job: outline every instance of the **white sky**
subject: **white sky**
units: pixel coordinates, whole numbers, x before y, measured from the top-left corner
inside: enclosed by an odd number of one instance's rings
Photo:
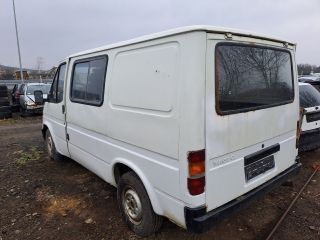
[[[297,56],[297,62],[320,65],[320,0],[197,0],[72,0],[15,0],[23,67],[36,67],[37,57],[44,57],[44,68],[49,68],[68,55],[79,51],[160,31],[181,26],[200,24],[238,28],[286,39],[298,43]],[[18,62],[12,5],[12,0],[0,0],[0,64],[18,66]]]

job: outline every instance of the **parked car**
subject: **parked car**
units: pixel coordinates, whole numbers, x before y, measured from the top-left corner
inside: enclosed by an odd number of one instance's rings
[[[299,152],[314,150],[320,147],[320,93],[311,85],[307,83],[299,83],[300,101],[300,107],[304,108],[305,114],[302,121],[301,130],[301,135],[299,141]]]
[[[11,96],[12,94],[12,100],[13,104],[20,104],[20,95],[22,95],[22,92],[21,91],[24,84],[18,83],[20,84],[15,84],[12,90]]]
[[[298,78],[299,82],[308,83],[315,87],[319,92],[320,90],[320,77],[315,75],[304,75],[306,76],[302,76]]]
[[[51,87],[51,84],[39,83],[26,83],[22,85],[21,86],[21,92],[19,101],[21,106],[21,111],[24,113],[29,112],[38,113],[42,112],[44,104],[44,101],[40,102],[42,101],[38,102],[35,96],[35,92],[40,91],[42,92],[42,96],[43,100],[46,100]]]
[[[8,91],[8,89],[6,85],[0,85],[0,119],[12,118],[12,112],[10,104],[9,96]]]
[[[310,75],[306,75],[299,77],[299,81],[303,82],[316,81],[320,81],[320,76]]]
[[[197,233],[205,231],[225,215],[238,209],[251,199],[285,180],[299,169],[297,142],[299,121],[299,97],[295,70],[295,45],[286,41],[246,32],[208,26],[192,26],[160,33],[71,55],[61,62],[56,73],[48,101],[45,103],[42,130],[49,156],[55,160],[62,156],[70,157],[116,187],[119,207],[125,223],[138,235],[147,236],[160,229],[163,216],[182,227]]]

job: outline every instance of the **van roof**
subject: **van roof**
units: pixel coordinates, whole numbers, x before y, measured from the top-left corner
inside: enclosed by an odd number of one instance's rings
[[[201,31],[216,33],[230,33],[236,35],[244,36],[249,37],[256,37],[256,38],[268,40],[295,45],[295,44],[285,40],[274,37],[268,36],[262,34],[250,32],[243,30],[229,28],[219,27],[207,25],[193,25],[191,26],[187,26],[168,30],[148,35],[143,36],[129,40],[124,41],[107,45],[100,47],[79,52],[75,54],[70,55],[69,57],[73,57],[101,51],[115,48],[129,45],[144,42],[150,40],[156,39],[188,32]]]

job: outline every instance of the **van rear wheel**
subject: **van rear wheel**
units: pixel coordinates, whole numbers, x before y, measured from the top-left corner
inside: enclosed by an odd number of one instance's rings
[[[150,201],[146,191],[142,183],[139,178],[134,172],[130,171],[121,176],[120,180],[119,180],[117,193],[118,203],[122,217],[130,229],[138,235],[144,237],[153,234],[159,230],[162,224],[162,217],[158,215],[154,212]]]

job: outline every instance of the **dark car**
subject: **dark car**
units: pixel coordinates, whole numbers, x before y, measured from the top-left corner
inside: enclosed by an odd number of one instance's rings
[[[302,76],[298,78],[299,82],[306,83],[308,83],[315,87],[320,93],[320,77],[318,76],[308,75],[306,76]]]
[[[22,83],[18,84],[15,84],[12,90],[12,100],[13,104],[17,104],[20,105],[20,95],[24,94],[22,93],[22,89],[24,84],[20,84]]]

